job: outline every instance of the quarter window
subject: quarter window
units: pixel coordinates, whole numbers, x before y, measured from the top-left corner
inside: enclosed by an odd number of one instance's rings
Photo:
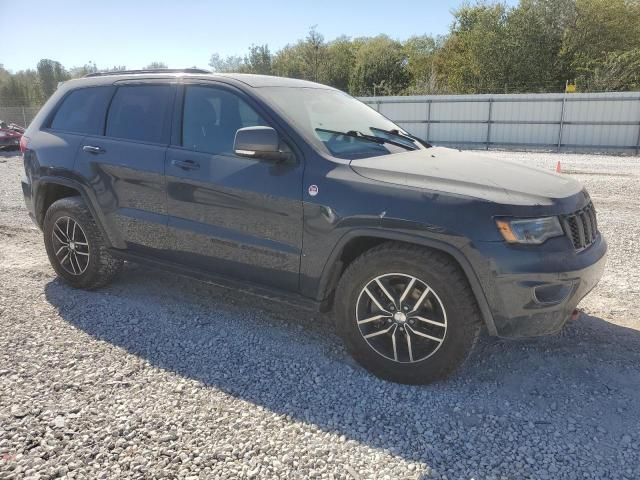
[[[241,128],[252,126],[266,126],[267,124],[257,112],[243,100],[234,94],[222,89],[199,86],[188,86],[185,91],[183,115],[182,145],[188,149],[215,154],[233,154],[233,145],[236,131]]]
[[[104,127],[104,121],[105,115],[109,101],[113,92],[113,87],[109,86],[103,87],[90,87],[75,90],[68,94],[65,98],[55,114],[50,126],[52,129],[84,134],[101,134]]]
[[[108,116],[106,135],[112,137],[155,143],[168,143],[169,131],[169,111],[174,97],[174,87],[170,85],[136,85],[119,87],[112,101]]]

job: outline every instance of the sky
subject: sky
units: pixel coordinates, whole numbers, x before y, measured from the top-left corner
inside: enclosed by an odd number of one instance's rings
[[[419,34],[445,34],[452,22],[451,11],[462,4],[463,0],[421,1],[339,0],[305,1],[257,0],[215,1],[194,0],[172,1],[128,0],[30,0],[24,3],[13,0],[0,0],[0,35],[4,45],[0,52],[0,64],[12,71],[35,67],[41,57],[59,61],[67,68],[94,62],[101,68],[123,65],[131,69],[143,67],[154,61],[162,61],[172,68],[191,67],[207,68],[211,54],[230,55],[244,55],[252,44],[268,44],[272,52],[305,37],[310,27],[316,25],[327,41],[344,34],[350,37],[371,36],[383,33],[400,40]]]

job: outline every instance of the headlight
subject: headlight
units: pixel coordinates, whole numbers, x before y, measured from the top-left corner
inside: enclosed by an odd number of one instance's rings
[[[496,223],[505,240],[510,243],[537,244],[541,244],[550,238],[564,235],[561,225],[557,217],[546,217],[542,218],[522,219],[497,219]]]

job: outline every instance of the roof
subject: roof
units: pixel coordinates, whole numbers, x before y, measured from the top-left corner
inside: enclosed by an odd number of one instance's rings
[[[305,80],[274,76],[253,74],[228,73],[230,74],[213,74],[213,76],[229,78],[240,81],[252,87],[258,88],[263,87],[283,87],[306,88],[324,88],[328,89],[333,87]]]
[[[230,73],[212,73],[205,70],[197,69],[157,69],[153,70],[143,70],[100,72],[86,75],[80,79],[75,79],[64,83],[69,83],[77,85],[79,83],[88,84],[111,84],[119,81],[141,79],[176,78],[181,77],[185,78],[218,79],[225,79],[237,81],[254,88],[269,87],[310,88],[332,89],[332,87],[309,81],[275,76],[252,74]]]

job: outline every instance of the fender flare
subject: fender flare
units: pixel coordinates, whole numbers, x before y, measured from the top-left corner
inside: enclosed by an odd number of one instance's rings
[[[345,233],[334,247],[325,264],[318,285],[318,294],[317,299],[321,301],[327,297],[334,274],[334,266],[340,262],[339,258],[348,242],[359,237],[376,237],[382,240],[403,242],[438,250],[449,255],[456,261],[463,271],[471,287],[479,307],[481,315],[490,335],[495,336],[497,332],[493,316],[484,292],[475,270],[469,260],[460,250],[449,244],[435,239],[377,228],[366,228],[364,229],[355,229]]]
[[[97,225],[105,241],[107,247],[114,248],[126,248],[124,242],[106,228],[107,221],[100,208],[97,207],[98,203],[96,198],[92,191],[80,182],[70,178],[54,176],[40,176],[37,181],[33,191],[35,216],[39,226],[42,228],[44,220],[43,204],[45,196],[41,194],[41,187],[51,184],[64,186],[78,191],[81,197],[87,206]],[[42,212],[41,216],[38,212]]]

